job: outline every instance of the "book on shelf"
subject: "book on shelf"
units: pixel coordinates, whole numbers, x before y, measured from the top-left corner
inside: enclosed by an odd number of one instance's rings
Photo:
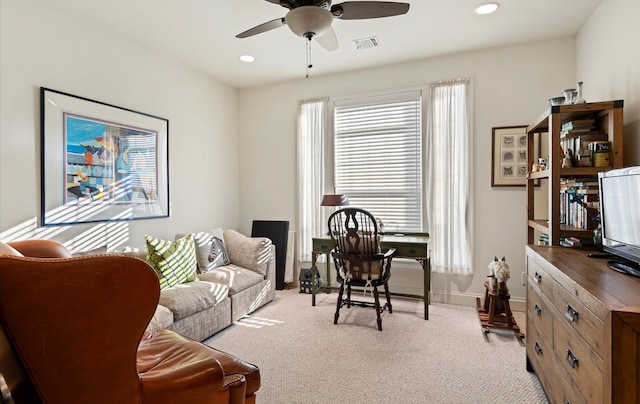
[[[560,145],[563,151],[564,156],[570,157],[572,167],[588,167],[593,165],[591,159],[592,153],[588,146],[594,142],[607,140],[608,136],[597,131],[585,131],[583,132],[562,132],[560,140]]]
[[[565,237],[563,241],[563,245],[574,247],[572,246],[582,246],[582,240],[576,237]]]
[[[562,131],[586,128],[592,128],[595,123],[595,119],[593,118],[586,118],[584,119],[579,119],[566,122],[562,124],[561,129]]]
[[[598,187],[599,185],[598,181],[594,178],[575,178],[574,177],[572,186],[579,187]]]
[[[575,177],[571,178],[563,177],[560,180],[560,184],[566,186],[570,187],[585,186],[598,186],[598,181],[593,177]]]
[[[584,195],[586,194],[595,195],[599,194],[599,188],[595,187],[578,187],[575,189],[575,193]]]
[[[560,191],[559,219],[560,223],[576,229],[589,230],[593,230],[597,225],[598,209],[599,193],[591,194],[577,193],[575,188],[564,191]]]
[[[539,237],[538,244],[539,245],[549,245],[549,238],[548,234],[544,233],[541,233]]]
[[[579,129],[565,130],[561,130],[560,135],[561,138],[570,137],[574,137],[582,135],[593,134],[599,134],[600,132],[596,130],[593,129],[595,128],[577,128]]]
[[[581,135],[575,138],[574,143],[574,154],[582,156],[591,156],[591,150],[589,149],[589,145],[597,141],[606,141],[608,138],[607,134],[595,133],[593,134],[587,134]]]
[[[586,194],[597,195],[599,194],[599,187],[596,185],[588,186],[584,186],[570,185],[560,184],[560,192],[563,193],[575,194],[582,195]]]
[[[580,238],[576,237],[564,237],[566,238],[561,238],[560,245],[567,247],[582,247],[593,246],[594,244],[592,238],[588,237],[584,237]]]

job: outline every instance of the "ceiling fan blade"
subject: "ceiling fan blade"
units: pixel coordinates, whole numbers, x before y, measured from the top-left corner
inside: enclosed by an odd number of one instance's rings
[[[236,38],[244,38],[248,37],[268,31],[274,29],[278,28],[286,24],[284,18],[279,18],[259,25],[243,32],[237,35],[236,34]]]
[[[313,5],[315,4],[306,4],[309,2],[304,0],[301,4],[298,0],[266,0],[267,2],[271,2],[271,3],[280,5],[281,6],[289,9],[293,9],[303,5]]]
[[[376,1],[360,1],[356,2],[352,1],[349,1],[331,6],[331,13],[337,18],[345,20],[364,19],[388,17],[405,14],[408,12],[410,5],[407,3]]]
[[[337,37],[333,28],[329,27],[329,28],[325,33],[320,36],[316,37],[315,39],[325,50],[329,51],[333,51],[337,50],[339,46],[338,43]]]

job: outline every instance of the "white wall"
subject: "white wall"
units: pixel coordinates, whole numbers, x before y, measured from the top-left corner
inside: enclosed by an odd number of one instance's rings
[[[74,18],[71,11],[51,6],[49,2],[33,0],[2,0],[0,42],[0,238],[4,241],[19,238],[52,238],[72,245],[74,237],[95,237],[95,246],[103,245],[106,237],[118,229],[125,229],[125,238],[117,243],[144,247],[143,234],[148,233],[159,237],[172,238],[175,233],[218,227],[236,228],[239,220],[239,184],[237,126],[237,91],[179,63],[82,19]],[[120,226],[86,225],[47,228],[35,228],[40,210],[40,139],[39,90],[42,86],[169,119],[169,157],[171,218],[132,221]]]
[[[582,28],[577,36],[577,57],[576,64],[577,78],[584,81],[583,95],[588,102],[618,99],[624,99],[624,161],[625,165],[640,165],[640,0],[604,0]]]
[[[520,285],[524,264],[524,246],[526,242],[526,195],[524,187],[491,188],[491,127],[529,124],[547,108],[549,97],[560,95],[562,89],[575,85],[575,45],[572,37],[520,45],[452,55],[332,76],[313,77],[275,85],[240,90],[240,115],[251,118],[240,121],[241,163],[241,226],[248,226],[251,219],[289,220],[294,229],[296,218],[296,125],[297,101],[309,97],[355,94],[425,84],[431,81],[468,77],[473,78],[474,108],[473,140],[474,226],[475,251],[473,261],[474,277],[450,277],[434,274],[432,278],[432,289],[436,300],[473,304],[473,298],[482,294],[488,264],[495,255],[506,256],[511,268],[512,278],[510,284],[512,300],[525,299],[525,289]],[[392,277],[395,289],[411,293],[421,293],[421,272],[415,269],[395,271]]]

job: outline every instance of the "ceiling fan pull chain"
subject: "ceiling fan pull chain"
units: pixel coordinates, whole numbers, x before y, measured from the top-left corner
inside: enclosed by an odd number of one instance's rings
[[[307,47],[306,51],[307,57],[306,74],[306,78],[310,77],[309,76],[309,69],[311,69],[313,67],[311,63],[311,37],[308,37],[307,40]]]

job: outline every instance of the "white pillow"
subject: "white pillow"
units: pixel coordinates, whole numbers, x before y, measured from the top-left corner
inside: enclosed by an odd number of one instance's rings
[[[198,264],[198,271],[201,273],[205,273],[221,266],[230,264],[224,241],[223,230],[220,228],[212,230],[195,233],[192,233],[196,246],[196,252]],[[185,236],[184,234],[177,234],[174,238],[179,239]]]

